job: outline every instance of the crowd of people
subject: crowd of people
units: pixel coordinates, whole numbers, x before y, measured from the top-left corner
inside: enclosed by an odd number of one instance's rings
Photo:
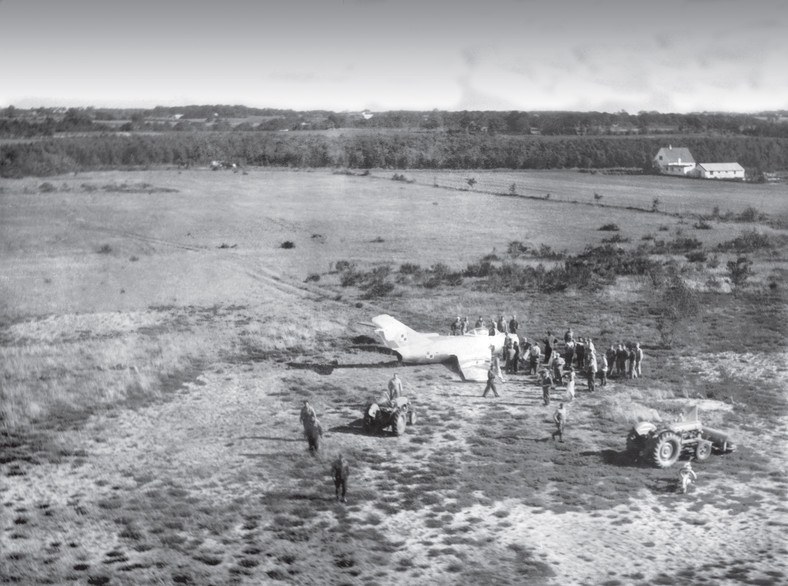
[[[584,377],[589,392],[595,392],[597,385],[606,386],[609,379],[634,379],[642,376],[643,352],[638,342],[612,344],[605,351],[598,351],[591,337],[576,336],[571,326],[560,340],[549,331],[541,342],[518,334],[519,324],[515,316],[508,322],[502,317],[488,325],[490,336],[502,333],[506,335],[504,346],[498,353],[491,344],[491,357],[487,380],[482,396],[486,397],[491,390],[495,397],[500,397],[496,381],[506,382],[505,375],[523,374],[537,377],[536,383],[542,388],[542,399],[545,406],[549,406],[551,401],[551,391],[558,387],[565,387],[565,402],[570,403],[575,400],[577,375]],[[559,429],[554,436],[558,435],[562,442],[566,413],[562,403],[553,418]],[[465,332],[466,319],[457,318],[452,324],[452,332]],[[486,327],[481,316],[477,322],[478,327]]]

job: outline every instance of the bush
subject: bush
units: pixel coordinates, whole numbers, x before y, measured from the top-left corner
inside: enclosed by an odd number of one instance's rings
[[[522,254],[524,254],[528,251],[528,247],[519,241],[511,241],[508,245],[507,249],[507,253],[512,256],[516,257]]]
[[[707,254],[701,250],[693,251],[685,255],[685,256],[689,262],[697,263],[701,263],[706,262],[707,258]]]
[[[709,223],[708,223],[705,219],[701,218],[694,224],[694,228],[696,229],[703,230],[710,230],[714,227]]]
[[[420,273],[421,269],[420,265],[412,263],[405,263],[400,265],[399,272],[402,274],[407,274],[414,275]]]
[[[621,236],[620,234],[616,234],[609,238],[602,239],[602,243],[610,244],[621,243],[626,243],[630,242],[630,238]]]
[[[752,262],[745,256],[740,256],[734,261],[728,261],[727,266],[729,277],[732,283],[736,286],[742,286],[752,273]]]
[[[731,251],[739,253],[751,253],[763,249],[772,247],[772,243],[768,235],[752,230],[744,232],[735,239],[721,243],[716,248],[721,251]]]
[[[687,326],[690,320],[700,312],[700,303],[696,292],[685,284],[683,280],[677,275],[673,275],[669,278],[668,285],[661,294],[656,311],[657,315],[656,326],[664,345],[671,347],[680,329]]]
[[[315,273],[310,273],[305,280],[305,282],[318,282],[320,279],[320,275]]]
[[[43,193],[49,193],[57,191],[57,188],[52,184],[48,182],[43,182],[39,187],[39,191]]]
[[[355,269],[355,264],[345,260],[336,261],[334,265],[336,272],[341,272]]]
[[[620,230],[619,226],[617,224],[613,223],[607,223],[609,224],[605,224],[599,228],[599,231],[614,231],[616,232]]]
[[[285,241],[281,243],[280,248],[286,249],[290,249],[295,248],[295,244],[291,241]]]
[[[104,244],[96,251],[100,254],[108,254],[112,253],[113,249],[112,248],[109,244]]]

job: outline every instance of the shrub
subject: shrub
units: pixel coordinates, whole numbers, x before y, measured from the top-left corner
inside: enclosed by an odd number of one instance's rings
[[[616,232],[620,230],[619,226],[617,224],[613,223],[607,223],[609,224],[605,224],[599,228],[599,231],[614,231]]]
[[[507,253],[512,256],[518,256],[527,252],[528,248],[526,245],[519,241],[510,241],[507,248]]]
[[[745,256],[741,256],[734,260],[728,261],[727,266],[729,277],[732,283],[736,286],[742,286],[752,273],[752,262]]]
[[[39,191],[43,193],[49,193],[57,191],[57,188],[52,184],[48,182],[43,182],[39,187]]]
[[[320,275],[315,273],[311,273],[306,277],[305,282],[318,282],[320,279]]]
[[[363,288],[365,292],[362,298],[368,299],[385,296],[389,294],[394,290],[395,286],[393,283],[380,279],[374,279],[367,284]]]
[[[284,249],[290,249],[295,248],[295,244],[291,241],[285,241],[281,243],[280,247]]]
[[[739,214],[734,217],[734,221],[741,222],[756,222],[766,220],[767,216],[754,207],[750,206],[743,211]]]
[[[723,242],[718,245],[717,249],[721,251],[731,251],[739,253],[752,252],[766,248],[771,248],[772,244],[768,235],[752,230],[744,232],[736,238],[730,241]]]
[[[710,230],[714,227],[704,219],[700,218],[694,225],[695,230],[696,229],[705,230]]]
[[[113,251],[112,247],[108,244],[104,244],[96,251],[100,254],[109,254]]]
[[[696,250],[698,251],[693,251],[686,254],[685,256],[689,262],[697,263],[701,263],[706,262],[707,258],[707,254],[701,250]]]
[[[470,188],[473,188],[477,181],[475,178],[471,177],[471,178],[466,179],[466,182]]]
[[[685,284],[683,280],[677,275],[673,275],[669,278],[668,285],[661,294],[656,311],[657,315],[656,326],[664,345],[670,347],[673,343],[680,328],[686,326],[691,318],[695,317],[700,311],[700,303],[696,292]]]
[[[349,261],[343,260],[339,260],[341,261],[336,261],[335,265],[335,271],[340,272],[351,270],[355,269],[355,265]]]
[[[609,238],[602,239],[601,243],[607,243],[611,244],[620,243],[626,243],[630,242],[630,238],[621,236],[620,234],[616,234]]]
[[[409,274],[414,275],[420,273],[421,269],[420,265],[412,263],[405,263],[400,265],[399,272],[402,274]]]

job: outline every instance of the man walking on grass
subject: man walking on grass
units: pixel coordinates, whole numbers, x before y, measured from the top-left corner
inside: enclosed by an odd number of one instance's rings
[[[332,472],[334,479],[335,486],[336,500],[346,504],[346,501],[347,480],[349,475],[349,465],[341,453],[340,453],[332,465]]]
[[[558,408],[555,412],[553,416],[553,420],[557,428],[556,430],[552,435],[552,439],[555,440],[556,434],[559,438],[559,440],[562,444],[564,442],[563,437],[564,428],[566,420],[566,412],[563,403],[560,403]]]
[[[499,397],[496,386],[495,381],[498,375],[491,366],[488,372],[488,377],[487,384],[484,390],[482,397],[486,397],[488,393],[491,389],[495,397]]]

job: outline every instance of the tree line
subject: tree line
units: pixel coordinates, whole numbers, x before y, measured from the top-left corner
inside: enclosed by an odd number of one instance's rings
[[[0,112],[0,137],[50,136],[59,132],[145,131],[150,132],[190,131],[242,131],[360,129],[422,130],[435,132],[562,136],[647,135],[667,134],[725,136],[763,136],[788,138],[788,125],[785,111],[758,114],[722,113],[701,113],[685,114],[642,111],[632,115],[626,112],[508,111],[388,111],[363,114],[359,112],[303,111],[223,105],[192,105],[179,107],[156,107],[151,109],[41,108],[23,110],[10,106]]]
[[[318,133],[244,132],[129,134],[91,134],[0,144],[0,177],[43,176],[72,172],[114,168],[171,165],[206,165],[215,160],[224,160],[245,166],[415,169],[589,169],[626,168],[651,172],[653,155],[670,141],[676,146],[688,147],[698,162],[722,162],[737,161],[753,175],[764,171],[788,169],[788,139],[738,136],[712,137],[607,137],[585,136],[565,137],[370,131],[333,135]]]

